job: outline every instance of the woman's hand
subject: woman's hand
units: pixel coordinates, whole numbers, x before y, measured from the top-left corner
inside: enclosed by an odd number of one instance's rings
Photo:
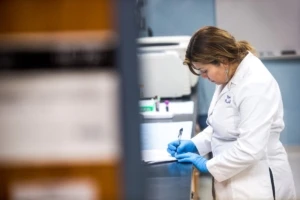
[[[198,153],[198,151],[196,147],[192,141],[190,140],[184,140],[180,141],[176,140],[168,144],[168,146],[167,151],[174,157],[176,155],[189,152],[196,153]]]
[[[209,172],[206,165],[207,159],[203,157],[198,154],[192,153],[185,153],[183,154],[178,154],[174,157],[179,161],[177,162],[188,162],[193,163],[196,168],[201,172],[207,173],[208,172]]]

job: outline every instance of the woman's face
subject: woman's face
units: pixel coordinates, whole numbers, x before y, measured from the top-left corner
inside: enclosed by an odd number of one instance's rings
[[[210,81],[218,85],[221,85],[226,83],[227,81],[226,69],[228,66],[222,63],[220,65],[208,64],[204,64],[197,62],[193,62],[193,68],[200,72],[200,73],[203,78],[207,78]]]

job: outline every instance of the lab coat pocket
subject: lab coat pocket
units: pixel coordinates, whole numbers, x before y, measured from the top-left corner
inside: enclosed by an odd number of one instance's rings
[[[269,200],[273,200],[272,189],[271,187],[269,174],[268,167],[265,159],[264,161],[260,161],[254,165],[250,166],[233,177],[232,178],[233,199],[237,199],[238,200],[242,199]]]

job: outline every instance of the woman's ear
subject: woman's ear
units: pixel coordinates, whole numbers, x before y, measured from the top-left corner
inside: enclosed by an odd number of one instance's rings
[[[220,65],[227,66],[228,68],[229,64],[229,60],[226,58],[221,58],[220,61]]]
[[[229,69],[229,64],[227,63],[221,62],[220,65],[222,67],[225,69]]]

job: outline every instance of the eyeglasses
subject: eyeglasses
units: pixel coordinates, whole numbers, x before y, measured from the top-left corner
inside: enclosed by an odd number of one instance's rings
[[[207,69],[205,70],[198,69],[196,68],[192,65],[191,65],[193,69],[199,76],[203,75],[207,75],[208,70]]]

